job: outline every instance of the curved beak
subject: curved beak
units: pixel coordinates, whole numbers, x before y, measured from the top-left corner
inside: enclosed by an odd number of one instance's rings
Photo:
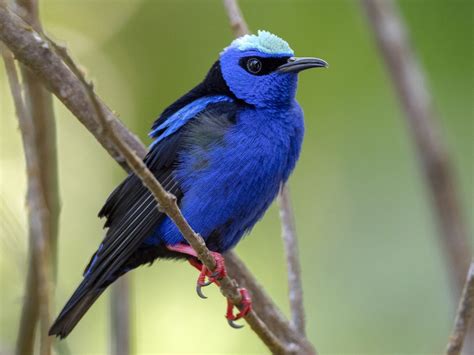
[[[306,57],[289,57],[288,62],[278,67],[276,71],[283,73],[297,73],[303,70],[314,68],[326,68],[329,66],[327,62],[323,60],[318,58]]]

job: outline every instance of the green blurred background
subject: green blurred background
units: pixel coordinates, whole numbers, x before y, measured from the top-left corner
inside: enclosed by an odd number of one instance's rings
[[[242,10],[252,30],[266,29],[285,38],[299,56],[318,56],[330,62],[331,68],[302,74],[297,97],[305,112],[306,136],[300,161],[290,181],[299,235],[308,335],[321,354],[440,353],[444,348],[452,322],[454,305],[446,266],[439,246],[435,220],[404,119],[358,2],[349,0],[305,1],[241,1]],[[101,96],[148,145],[147,130],[161,110],[201,80],[219,53],[233,38],[220,0],[213,1],[127,1],[41,0],[41,11],[47,33],[66,46],[94,81]],[[399,2],[440,114],[440,126],[455,163],[461,196],[472,237],[474,189],[473,101],[474,88],[473,23],[474,1],[407,0]],[[224,317],[225,301],[216,288],[206,290],[210,299],[201,301],[194,293],[196,271],[184,263],[157,262],[150,268],[144,267],[132,273],[132,341],[134,353],[264,353],[268,352],[248,326],[238,332],[227,326]],[[62,205],[60,236],[58,287],[55,299],[55,315],[78,283],[83,269],[102,237],[102,221],[95,217],[105,199],[125,174],[84,128],[56,101]],[[1,281],[0,352],[12,350],[17,332],[26,266],[25,170],[20,138],[4,71],[0,70],[0,218],[1,226],[0,275]],[[236,250],[282,309],[288,314],[287,284],[277,208],[273,205],[261,222]],[[109,347],[108,292],[94,306],[67,340],[73,354],[107,353]]]

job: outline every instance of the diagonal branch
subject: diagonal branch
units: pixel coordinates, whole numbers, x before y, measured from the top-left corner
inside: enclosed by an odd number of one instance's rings
[[[281,188],[279,196],[279,203],[282,234],[286,256],[288,272],[288,279],[289,297],[292,320],[293,327],[301,334],[305,335],[305,314],[303,304],[303,292],[302,288],[300,260],[298,252],[298,244],[293,209],[291,205],[290,191],[286,183]],[[224,0],[224,4],[234,36],[238,37],[249,33],[248,27],[238,4],[237,0]]]
[[[401,16],[392,0],[362,0],[361,3],[366,11],[368,20],[373,30],[380,52],[384,59],[402,106],[405,111],[409,129],[417,149],[421,169],[433,201],[433,208],[437,214],[440,232],[440,238],[450,271],[458,293],[462,290],[465,278],[465,274],[469,266],[470,254],[469,240],[452,168],[452,164],[437,126],[437,120],[430,93],[425,83],[424,75],[410,44],[408,33]]]
[[[13,57],[10,52],[3,48],[0,43],[2,53],[19,123],[25,156],[28,186],[27,198],[29,233],[32,263],[30,268],[37,274],[33,283],[36,287],[32,290],[32,294],[26,294],[25,300],[34,303],[31,307],[27,304],[22,314],[22,324],[20,338],[25,340],[24,344],[20,343],[16,353],[21,354],[33,353],[35,327],[24,326],[25,317],[30,319],[31,313],[35,316],[33,320],[36,324],[36,317],[40,317],[40,355],[47,355],[51,354],[51,340],[48,334],[50,319],[50,289],[51,283],[49,267],[49,251],[48,238],[50,231],[48,210],[41,181],[41,168],[38,149],[34,132],[34,125],[22,98],[20,85]]]
[[[455,319],[454,326],[446,351],[446,355],[459,355],[462,349],[463,343],[465,338],[468,333],[470,321],[474,315],[474,259],[471,263],[464,287]]]
[[[0,38],[12,51],[17,59],[34,71],[44,82],[51,91],[57,96],[97,139],[119,164],[126,168],[125,159],[113,140],[98,121],[96,107],[100,108],[99,112],[105,117],[108,126],[113,130],[113,135],[120,137],[121,143],[131,148],[132,156],[143,158],[147,149],[130,133],[110,110],[85,86],[83,81],[77,75],[65,62],[71,62],[64,50],[35,32],[20,18],[10,11],[0,1]],[[280,352],[311,354],[314,350],[309,342],[302,336],[293,331],[288,322],[281,321],[282,333],[289,335],[278,340],[273,333],[268,331],[269,324],[262,321],[256,314],[265,316],[269,313],[280,313],[271,301],[261,300],[267,307],[260,309],[254,306],[254,311],[248,317],[252,327],[257,332],[262,331],[259,335],[266,343],[277,341],[280,346],[273,350]],[[246,275],[240,274],[240,270],[229,267],[229,273],[238,275],[244,278],[251,278],[247,284],[253,287],[258,284],[250,274]],[[260,293],[249,287],[254,303]],[[237,294],[234,299],[237,303]],[[171,205],[176,204],[172,200]],[[134,163],[135,158],[131,158]],[[139,164],[136,168],[141,168]],[[231,288],[235,291],[235,287]]]

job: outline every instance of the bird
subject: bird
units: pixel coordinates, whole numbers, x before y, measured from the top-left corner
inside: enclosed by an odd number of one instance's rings
[[[175,196],[183,215],[195,231],[201,235],[216,261],[217,269],[212,272],[205,267],[169,217],[160,211],[154,198],[138,177],[131,173],[113,190],[99,213],[99,218],[105,218],[105,236],[84,271],[82,280],[50,328],[49,334],[65,339],[106,288],[121,276],[141,265],[153,263],[157,259],[171,259],[186,260],[200,271],[196,288],[199,296],[204,297],[201,288],[212,283],[219,284],[219,280],[227,274],[222,254],[234,247],[262,217],[293,170],[300,154],[304,132],[303,112],[295,97],[299,72],[307,69],[328,67],[328,63],[322,59],[310,57],[295,57],[293,51],[285,40],[267,31],[259,31],[234,39],[229,46],[223,49],[202,82],[165,109],[153,124],[149,135],[152,141],[143,162],[166,190]],[[235,321],[245,316],[251,309],[251,299],[247,290],[240,288],[242,298],[237,315],[233,313],[233,304],[228,300],[226,317],[231,327],[240,327]]]

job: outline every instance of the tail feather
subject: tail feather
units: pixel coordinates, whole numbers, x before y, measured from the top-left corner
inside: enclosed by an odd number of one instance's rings
[[[102,293],[105,289],[105,287],[99,289],[95,288],[90,289],[84,280],[67,303],[49,330],[49,335],[55,335],[62,339],[66,337],[74,328],[88,310]]]

